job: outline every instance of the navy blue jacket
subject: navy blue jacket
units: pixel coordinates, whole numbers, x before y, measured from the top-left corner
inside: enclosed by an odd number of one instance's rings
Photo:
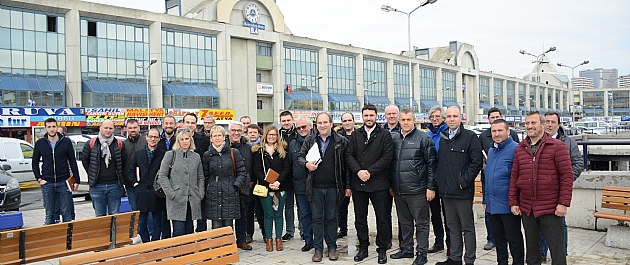
[[[58,133],[57,132],[58,140],[53,151],[52,149],[47,135],[41,138],[35,143],[32,161],[32,169],[36,180],[41,178],[48,182],[59,182],[67,180],[70,176],[70,168],[72,168],[73,175],[75,178],[75,183],[80,183],[80,179],[74,147],[71,140]],[[40,172],[40,161],[43,162]]]
[[[508,198],[511,174],[514,157],[514,151],[518,145],[511,137],[508,137],[506,141],[495,146],[494,142],[490,147],[486,164],[483,194],[483,203],[486,204],[486,212],[493,214],[511,214],[511,209],[508,205]]]
[[[290,162],[292,166],[293,174],[293,184],[294,190],[296,194],[305,194],[306,190],[306,182],[308,174],[308,171],[298,163],[299,153],[303,144],[304,140],[299,134],[291,142],[289,145],[289,154]],[[301,137],[301,141],[299,140]]]

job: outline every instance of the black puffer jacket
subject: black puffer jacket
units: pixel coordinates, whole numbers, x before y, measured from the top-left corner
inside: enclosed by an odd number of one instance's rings
[[[202,162],[206,185],[206,191],[203,203],[205,214],[204,218],[211,220],[236,219],[240,219],[240,209],[239,190],[243,188],[246,184],[246,172],[243,158],[238,150],[229,147],[229,143],[226,142],[223,146],[220,153],[212,146],[204,154]],[[234,151],[235,165],[232,160],[230,150]],[[236,167],[236,174],[234,173],[234,166]]]
[[[437,154],[435,150],[435,146],[431,138],[425,133],[413,128],[404,139],[400,133],[392,134],[394,154],[392,163],[390,168],[392,179],[392,188],[395,194],[401,195],[424,194],[427,188],[436,191],[435,172],[437,165]]]
[[[389,132],[376,124],[369,140],[367,138],[367,133],[364,126],[354,131],[349,140],[346,162],[351,171],[350,182],[352,190],[367,192],[385,191],[389,190],[390,186],[388,169],[393,157],[392,139]],[[361,170],[368,170],[371,176],[369,180],[364,182],[360,179],[357,174]]]
[[[453,138],[449,140],[449,129],[440,133],[440,148],[438,152],[438,159],[437,180],[439,195],[445,198],[464,199],[473,199],[474,195],[474,183],[477,176],[483,165],[483,156],[481,146],[475,133],[464,128],[462,123],[457,132]]]
[[[341,204],[345,198],[345,189],[350,189],[350,173],[345,160],[348,144],[348,140],[335,132],[331,132],[331,136],[334,143],[335,166],[334,170],[337,193],[338,204]],[[313,145],[317,143],[319,137],[318,134],[311,134],[305,139],[300,151],[298,159],[299,165],[302,169],[306,170],[306,162],[307,164],[306,156]],[[313,177],[314,172],[309,172],[305,184],[305,195],[307,200],[311,201]],[[330,148],[329,144],[328,148]]]
[[[90,147],[90,141],[86,142],[83,149],[81,158],[83,166],[86,171],[88,175],[88,183],[90,187],[94,187],[97,182],[100,171],[100,161],[102,158],[101,146],[100,142],[97,137],[94,143],[94,147]],[[121,141],[114,137],[114,139],[110,145],[110,149],[111,159],[115,159],[117,167],[116,172],[118,179],[118,183],[121,189],[124,181],[123,167],[125,160],[124,156],[122,155],[124,151],[124,147],[121,142],[121,145],[123,150],[119,149],[118,145],[116,141]]]

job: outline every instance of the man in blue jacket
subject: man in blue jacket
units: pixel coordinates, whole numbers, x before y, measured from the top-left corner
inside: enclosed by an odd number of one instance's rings
[[[45,137],[40,138],[35,144],[32,160],[32,170],[41,188],[44,206],[46,213],[45,224],[55,224],[55,206],[57,203],[60,207],[63,222],[68,222],[72,220],[73,205],[72,196],[72,191],[77,189],[80,182],[80,178],[74,149],[70,139],[57,132],[57,121],[53,118],[49,118],[44,121],[46,133]],[[72,174],[75,180],[73,185],[69,186],[68,179]],[[44,162],[40,170],[40,161]]]
[[[494,235],[494,239],[496,244],[497,264],[508,264],[508,243],[510,250],[514,265],[524,264],[524,248],[523,237],[521,231],[521,220],[520,216],[512,214],[511,209],[508,205],[508,197],[511,173],[514,157],[514,151],[518,145],[510,136],[510,131],[508,123],[502,119],[495,119],[491,126],[491,130],[493,143],[489,149],[485,172],[483,195],[483,205],[490,222]]]
[[[442,198],[437,190],[436,191],[435,198],[429,202],[431,214],[431,221],[435,237],[434,245],[428,249],[428,253],[436,253],[444,250],[444,243],[445,241],[447,248],[447,256],[449,255],[450,239],[450,230],[446,222],[442,222],[442,214],[444,210]],[[436,153],[439,151],[440,141],[440,133],[447,129],[446,123],[444,121],[444,112],[440,106],[434,106],[429,111],[429,117],[431,122],[428,126],[427,134],[431,137],[435,145]],[[446,233],[446,239],[444,242],[445,237],[445,231]]]

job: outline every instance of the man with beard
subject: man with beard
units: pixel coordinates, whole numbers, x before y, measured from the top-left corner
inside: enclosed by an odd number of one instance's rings
[[[307,137],[311,134],[312,122],[301,116],[296,122],[296,128],[299,135],[289,143],[289,156],[293,171],[293,181],[296,200],[298,208],[298,215],[299,221],[302,225],[302,231],[304,235],[305,244],[301,249],[304,253],[314,248],[313,241],[312,214],[310,204],[306,197],[306,183],[308,172],[305,168],[298,163],[298,156],[305,139]]]
[[[238,149],[244,161],[246,173],[246,187],[239,191],[240,198],[240,218],[235,220],[235,230],[237,247],[244,250],[252,250],[252,246],[247,243],[247,236],[248,212],[249,204],[253,199],[250,186],[251,180],[252,157],[251,148],[248,143],[247,139],[243,134],[244,125],[241,122],[233,121],[228,125],[228,138],[231,148]]]
[[[147,144],[145,137],[142,137],[140,133],[140,127],[138,121],[135,119],[128,119],[126,127],[127,133],[127,139],[123,140],[123,145],[125,150],[124,155],[125,159],[125,163],[123,167],[123,173],[127,175],[132,161],[132,157],[134,153],[138,150],[144,149]],[[134,211],[137,209],[136,204],[136,197],[135,188],[133,184],[134,182],[127,181],[134,178],[126,177],[124,182],[125,190],[127,194],[129,204],[132,211]],[[135,168],[132,175],[135,176]]]
[[[193,140],[196,147],[194,151],[202,157],[203,155],[208,149],[210,145],[210,141],[208,137],[201,133],[197,132],[197,124],[198,118],[196,114],[192,113],[189,113],[183,116],[184,124],[184,128],[189,130],[193,135]],[[207,230],[207,221],[208,220],[204,219],[197,220],[196,232],[201,232]],[[201,207],[202,211],[201,217],[204,217],[205,215],[204,211],[205,207]]]
[[[285,212],[286,234],[282,236],[282,241],[288,241],[294,237],[295,227],[294,219],[295,215],[295,203],[294,205],[295,198],[292,181],[293,177],[291,172],[291,177],[285,180],[285,187],[288,187],[286,191]],[[295,127],[295,125],[292,113],[288,111],[282,111],[279,116],[281,127],[279,132],[281,136],[281,140],[288,144],[297,137],[297,133]]]
[[[371,104],[367,104],[362,109],[362,118],[364,122],[364,126],[356,130],[352,135],[349,141],[347,155],[347,164],[351,171],[350,181],[354,205],[355,219],[355,225],[359,242],[359,251],[353,259],[357,262],[363,261],[368,256],[369,236],[367,217],[369,201],[371,202],[376,216],[377,230],[376,240],[379,264],[387,263],[386,249],[391,240],[392,228],[388,218],[389,183],[388,168],[393,157],[392,140],[389,132],[376,124],[377,108]]]

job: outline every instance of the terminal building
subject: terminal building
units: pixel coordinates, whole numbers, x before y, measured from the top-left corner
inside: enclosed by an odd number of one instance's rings
[[[472,125],[484,121],[486,111],[493,106],[501,109],[510,122],[521,123],[526,112],[555,110],[565,117],[571,117],[570,107],[574,104],[568,78],[557,70],[545,56],[524,79],[482,70],[473,45],[456,41],[450,42],[443,47],[416,49],[411,59],[411,93],[410,89],[409,62],[406,52],[395,54],[293,35],[285,23],[282,12],[273,0],[225,0],[209,1],[195,0],[165,1],[165,14],[74,0],[60,1],[0,0],[0,95],[3,107],[83,108],[85,112],[107,113],[112,107],[119,117],[125,113],[121,108],[157,108],[165,109],[162,114],[182,109],[221,109],[233,111],[233,117],[248,115],[256,122],[266,124],[275,122],[280,111],[291,110],[295,115],[314,117],[316,112],[329,111],[336,117],[345,112],[359,113],[365,102],[374,103],[382,112],[387,104],[395,104],[401,107],[414,106],[417,123],[428,123],[427,110],[436,105],[462,107],[465,122]],[[596,106],[606,107],[603,93],[583,96]],[[615,113],[626,113],[620,104],[615,93]],[[627,111],[628,99],[626,90],[624,105]],[[150,58],[158,59],[153,65]]]

